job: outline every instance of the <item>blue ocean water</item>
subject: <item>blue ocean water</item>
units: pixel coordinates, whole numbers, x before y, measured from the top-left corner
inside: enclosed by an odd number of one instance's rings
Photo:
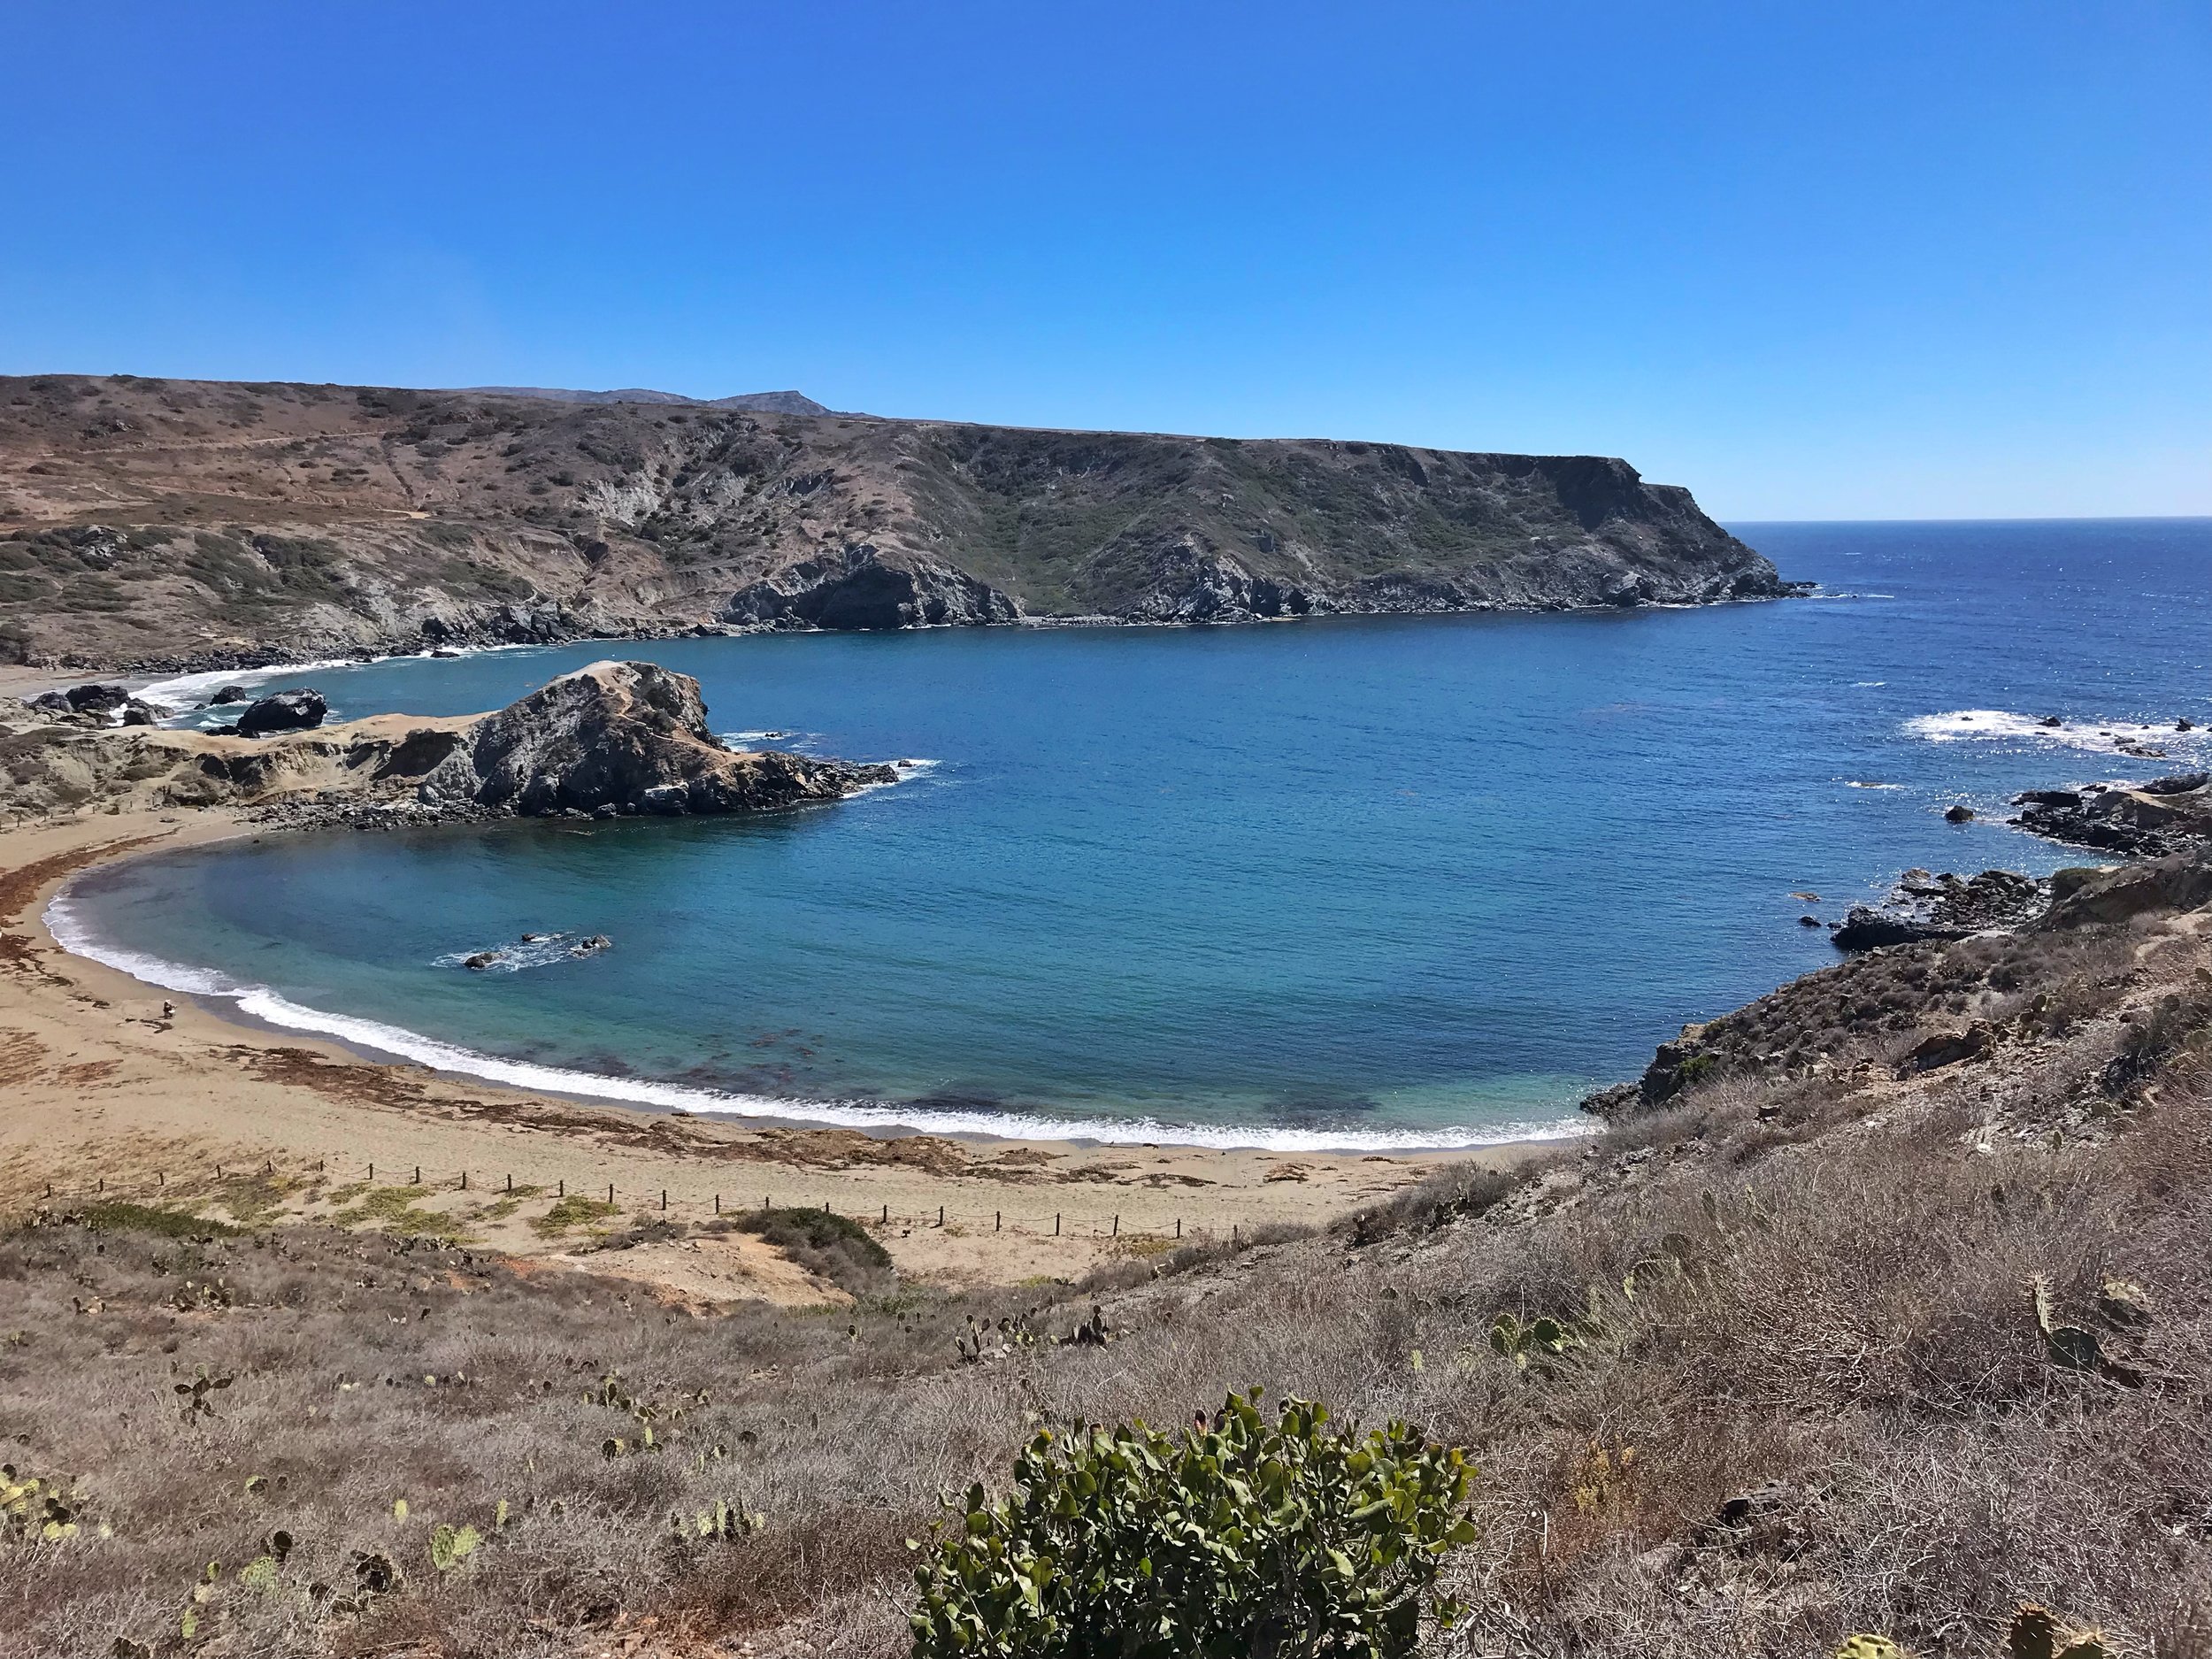
[[[2016,789],[2206,764],[2212,744],[2173,723],[2212,721],[2212,520],[1733,526],[1819,597],[1780,603],[1603,615],[1341,619],[1218,629],[1010,629],[587,645],[274,675],[269,685],[313,683],[343,715],[488,709],[600,656],[644,657],[701,678],[717,729],[835,756],[932,762],[895,787],[772,819],[567,823],[265,840],[124,865],[80,880],[57,916],[72,939],[156,978],[457,1068],[689,1106],[930,1126],[1313,1146],[1463,1144],[1562,1125],[1584,1089],[1636,1073],[1658,1040],[1833,958],[1822,920],[1885,891],[1902,868],[2044,870],[2079,859],[1995,821]],[[529,932],[610,935],[612,949],[575,961],[553,941],[511,972],[468,972],[457,958]],[[2124,738],[2166,748],[2169,764],[2115,755]],[[1941,814],[1962,801],[1985,816],[1955,827]]]

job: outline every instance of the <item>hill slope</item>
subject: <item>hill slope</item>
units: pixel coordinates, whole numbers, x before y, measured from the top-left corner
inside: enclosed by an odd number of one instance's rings
[[[1468,454],[1357,442],[1055,432],[691,404],[592,403],[485,393],[41,375],[0,380],[0,659],[145,667],[217,666],[430,644],[774,627],[872,628],[1055,617],[1205,622],[1324,613],[1628,605],[1778,595],[1788,590],[1767,561],[1709,520],[1683,488],[1648,485],[1618,459]]]

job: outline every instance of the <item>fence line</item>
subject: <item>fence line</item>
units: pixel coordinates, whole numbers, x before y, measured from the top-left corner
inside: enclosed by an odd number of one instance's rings
[[[1025,1215],[1002,1210],[964,1212],[940,1204],[933,1213],[894,1212],[887,1202],[871,1206],[849,1202],[841,1210],[834,1196],[826,1194],[814,1202],[787,1199],[782,1205],[763,1192],[757,1208],[735,1193],[715,1190],[703,1195],[660,1187],[626,1196],[616,1182],[609,1181],[602,1202],[596,1181],[580,1187],[579,1196],[621,1210],[626,1202],[648,1218],[672,1209],[710,1210],[712,1216],[734,1219],[757,1211],[818,1209],[878,1231],[971,1228],[1021,1236],[1120,1238],[1179,1240],[1185,1238],[1185,1219],[1178,1215],[1152,1231],[1124,1227],[1122,1213],[1057,1211]],[[420,1197],[442,1192],[484,1196],[488,1209],[511,1198],[550,1196],[555,1204],[568,1198],[565,1177],[557,1177],[549,1196],[542,1185],[526,1182],[518,1188],[511,1171],[491,1185],[472,1181],[470,1170],[426,1182],[423,1165],[385,1166],[411,1170],[411,1178],[396,1190],[419,1189]],[[98,1174],[89,1187],[72,1189],[67,1184],[44,1183],[42,1203],[79,1200],[121,1202],[131,1196],[166,1199],[174,1196],[165,1167],[139,1180],[135,1194]],[[273,1159],[265,1158],[259,1167],[212,1162],[213,1183],[219,1187],[280,1177],[288,1181],[319,1176],[342,1191],[355,1185],[322,1158],[296,1171],[279,1171]],[[365,1160],[355,1166],[362,1190],[375,1187],[377,1163]],[[1213,1237],[1213,1229],[1201,1226],[1190,1230],[1192,1239]],[[457,1214],[456,1223],[480,1218]],[[1240,1235],[1240,1224],[1232,1224],[1232,1236]]]

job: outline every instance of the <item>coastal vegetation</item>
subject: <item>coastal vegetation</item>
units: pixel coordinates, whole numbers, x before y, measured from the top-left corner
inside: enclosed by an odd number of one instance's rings
[[[17,1467],[65,1482],[78,1532],[16,1544],[0,1563],[0,1607],[27,1651],[525,1654],[889,1654],[907,1649],[918,1600],[910,1549],[943,1514],[999,1516],[1125,1441],[1095,1425],[1187,1424],[1236,1390],[1325,1402],[1344,1421],[1408,1423],[1479,1469],[1455,1505],[1474,1536],[1435,1558],[1435,1592],[1465,1606],[1452,1632],[1420,1626],[1436,1653],[1743,1653],[1982,1655],[2006,1649],[2024,1601],[2048,1609],[2053,1630],[2101,1625],[2112,1652],[2193,1655],[2212,1640],[2212,945],[2158,866],[2135,866],[2071,918],[2006,937],[1893,946],[1809,977],[1690,1038],[1713,1062],[1672,1094],[1616,1110],[1601,1136],[1499,1176],[1450,1170],[1315,1234],[1127,1259],[1080,1281],[962,1289],[893,1279],[816,1311],[744,1305],[703,1318],[633,1280],[542,1272],[437,1237],[299,1225],[241,1230],[151,1211],[27,1209],[0,1246],[9,1306],[0,1409]],[[820,1250],[872,1230],[780,1211],[757,1225]],[[1914,1061],[1932,1038],[1978,1027],[1985,1042],[1935,1065]]]

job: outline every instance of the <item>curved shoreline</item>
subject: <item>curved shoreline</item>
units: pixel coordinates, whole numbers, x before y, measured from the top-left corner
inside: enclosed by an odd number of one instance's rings
[[[0,831],[0,1064],[10,1106],[0,1117],[0,1212],[105,1194],[150,1202],[224,1203],[245,1169],[270,1171],[286,1214],[306,1217],[364,1173],[419,1170],[424,1196],[492,1248],[566,1261],[574,1243],[535,1230],[531,1220],[565,1179],[570,1194],[606,1187],[644,1210],[664,1191],[670,1216],[709,1219],[724,1202],[826,1206],[876,1222],[904,1274],[943,1283],[1009,1283],[1032,1275],[1071,1276],[1110,1256],[1190,1237],[1281,1224],[1321,1225],[1419,1179],[1443,1157],[1504,1168],[1557,1142],[1350,1155],[864,1130],[627,1105],[434,1071],[417,1061],[367,1058],[335,1036],[256,1027],[235,1002],[184,996],[165,1014],[158,990],[102,962],[68,953],[42,919],[53,894],[79,873],[120,860],[265,832],[234,811],[109,813]],[[474,1196],[509,1180],[540,1197],[488,1213]]]
[[[262,1026],[334,1040],[350,1050],[513,1089],[650,1110],[683,1111],[776,1126],[828,1126],[878,1134],[950,1135],[1016,1143],[1038,1141],[1109,1147],[1172,1147],[1284,1154],[1448,1153],[1574,1140],[1591,1132],[1571,1110],[1554,1123],[1511,1121],[1489,1133],[1468,1125],[1433,1130],[1324,1130],[1166,1122],[1143,1118],[1090,1118],[918,1109],[865,1098],[821,1101],[737,1094],[643,1078],[614,1077],[496,1056],[381,1021],[303,1006],[266,985],[243,985],[219,971],[153,957],[99,937],[71,908],[72,889],[96,869],[119,861],[106,860],[67,877],[40,909],[38,926],[58,949],[156,987],[236,1008]],[[142,858],[165,849],[149,848],[123,856]]]

